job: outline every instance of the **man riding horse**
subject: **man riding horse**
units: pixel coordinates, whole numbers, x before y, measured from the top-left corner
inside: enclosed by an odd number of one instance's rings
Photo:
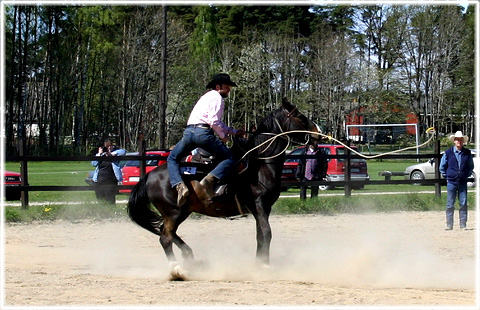
[[[225,178],[234,165],[235,161],[234,156],[224,143],[229,141],[228,135],[243,135],[245,131],[226,126],[222,121],[224,110],[224,98],[228,97],[230,91],[232,86],[237,86],[237,84],[231,80],[229,75],[224,73],[215,75],[205,88],[209,89],[196,103],[190,115],[182,138],[176,145],[168,157],[167,162],[171,187],[176,189],[178,193],[177,204],[180,208],[186,202],[189,191],[182,179],[179,167],[179,161],[197,147],[203,148],[218,159],[221,160],[217,166],[200,181],[200,185],[208,195],[207,199],[210,200],[215,196],[214,189],[215,184]],[[218,135],[218,139],[214,134]]]
[[[177,233],[178,227],[193,213],[216,217],[231,217],[251,213],[255,219],[257,245],[256,256],[260,265],[268,265],[272,235],[269,219],[273,204],[277,201],[281,191],[281,176],[286,150],[292,141],[305,144],[309,139],[318,139],[318,130],[315,124],[284,98],[280,107],[270,113],[258,122],[257,131],[249,136],[244,148],[237,145],[238,150],[248,157],[248,164],[242,173],[231,177],[233,171],[226,177],[234,161],[229,149],[213,133],[218,133],[220,139],[225,139],[228,135],[243,134],[243,130],[238,130],[225,126],[220,120],[223,113],[223,98],[227,96],[231,87],[236,85],[226,73],[215,76],[207,86],[213,89],[200,98],[192,112],[182,139],[173,150],[168,160],[168,165],[159,166],[144,176],[132,190],[127,207],[130,218],[140,226],[158,236],[161,245],[168,259],[171,268],[170,279],[187,280],[187,270],[178,262],[173,249],[174,244],[181,250],[186,266],[195,266],[193,250]],[[199,182],[195,176],[181,177],[178,164],[182,157],[198,146],[222,158],[223,162]],[[224,183],[232,189],[216,199],[211,199],[204,188],[206,185],[211,191],[211,184],[222,178]],[[236,154],[236,149],[231,151]]]

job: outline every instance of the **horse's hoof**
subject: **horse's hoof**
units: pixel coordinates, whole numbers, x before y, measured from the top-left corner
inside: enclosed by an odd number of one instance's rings
[[[181,267],[178,263],[174,263],[172,264],[171,265],[170,276],[169,280],[172,281],[184,281],[188,279],[188,271],[182,268]]]

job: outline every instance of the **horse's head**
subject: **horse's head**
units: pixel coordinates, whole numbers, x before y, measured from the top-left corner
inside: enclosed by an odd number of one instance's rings
[[[276,111],[276,118],[280,127],[282,132],[289,132],[293,131],[293,133],[289,135],[295,140],[299,142],[306,142],[310,138],[314,140],[319,140],[320,136],[313,133],[319,133],[318,126],[299,111],[297,107],[293,105],[285,98],[283,98],[282,103],[282,107]],[[294,132],[299,131],[301,132]]]
[[[315,133],[320,133],[316,124],[311,121],[286,99],[283,99],[281,107],[271,113],[260,122],[255,134],[251,138],[256,149],[258,148],[257,152],[263,156],[272,156],[272,154],[278,155],[283,154],[288,147],[292,139],[298,143],[303,144],[307,142],[311,139],[316,141],[320,139],[320,135]],[[276,137],[282,137],[279,139]]]

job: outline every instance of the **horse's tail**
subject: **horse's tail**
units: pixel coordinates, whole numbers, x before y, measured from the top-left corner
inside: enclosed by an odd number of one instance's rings
[[[146,182],[149,174],[146,174],[137,184],[132,190],[128,203],[127,208],[128,213],[131,219],[140,226],[149,231],[155,234],[160,236],[161,232],[160,228],[163,222],[163,220],[161,216],[150,209],[150,201],[147,194],[146,186]]]

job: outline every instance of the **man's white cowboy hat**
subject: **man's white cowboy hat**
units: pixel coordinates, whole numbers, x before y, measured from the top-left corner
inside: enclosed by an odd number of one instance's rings
[[[468,136],[464,135],[463,135],[462,131],[457,131],[454,135],[450,135],[449,138],[452,142],[453,141],[457,138],[463,138],[465,144],[466,143],[468,142]]]

